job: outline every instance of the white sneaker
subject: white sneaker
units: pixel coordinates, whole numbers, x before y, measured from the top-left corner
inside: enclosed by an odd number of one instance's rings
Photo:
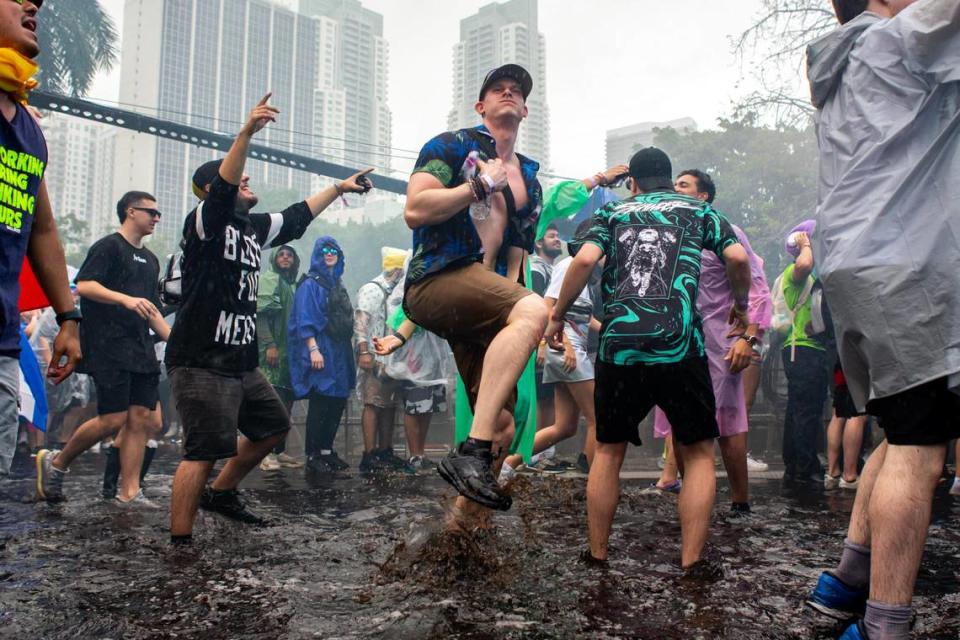
[[[960,477],[954,479],[954,481],[949,492],[949,495],[960,496]]]
[[[857,490],[859,483],[859,477],[854,480],[849,482],[845,480],[841,477],[839,484],[839,489],[852,490]]]
[[[515,478],[516,474],[516,470],[508,464],[509,463],[504,462],[499,475],[498,482],[501,486],[504,485],[511,480]]]
[[[280,466],[290,468],[300,468],[304,466],[304,463],[284,452],[274,455],[273,457]]]
[[[769,465],[761,460],[752,458],[748,452],[747,459],[747,463],[748,471],[757,472],[763,472],[769,470]]]
[[[281,464],[276,455],[271,453],[264,457],[260,464],[260,469],[264,471],[276,471],[281,469]]]
[[[159,509],[159,505],[144,496],[142,489],[131,499],[126,501],[117,496],[115,500],[118,505],[128,508],[145,509]]]
[[[556,454],[556,449],[554,445],[537,454],[534,454],[531,458],[530,466],[534,466],[540,463],[554,458]]]
[[[825,490],[835,490],[841,486],[842,476],[833,477],[827,473],[824,476],[824,486]]]

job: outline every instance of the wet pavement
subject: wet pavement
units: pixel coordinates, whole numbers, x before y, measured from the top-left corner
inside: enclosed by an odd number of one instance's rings
[[[13,478],[0,481],[0,638],[203,638],[207,639],[346,638],[836,638],[839,628],[817,619],[800,604],[822,570],[837,559],[853,497],[851,492],[784,497],[776,480],[751,481],[754,516],[736,521],[724,518],[730,500],[722,479],[709,553],[723,569],[715,583],[679,579],[679,534],[673,495],[644,495],[650,480],[626,479],[613,533],[611,561],[604,569],[581,564],[577,557],[586,544],[584,477],[523,476],[514,487],[514,509],[494,517],[492,530],[453,535],[442,528],[454,492],[435,475],[365,479],[358,477],[306,478],[302,470],[250,475],[244,495],[276,524],[256,530],[201,511],[192,550],[172,549],[168,543],[169,488],[177,452],[165,447],[159,454],[146,492],[163,508],[155,511],[128,511],[98,497],[102,456],[90,453],[80,458],[64,484],[70,500],[58,505],[36,504],[29,461],[19,460]],[[917,589],[915,638],[960,638],[960,540],[954,504],[943,484],[937,494],[933,524]]]

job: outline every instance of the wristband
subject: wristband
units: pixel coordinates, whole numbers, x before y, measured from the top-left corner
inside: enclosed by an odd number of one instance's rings
[[[309,353],[315,352],[316,351],[320,351],[320,350],[319,346],[315,345],[314,346],[309,348]]]
[[[58,325],[62,325],[65,321],[74,321],[78,323],[82,321],[82,315],[80,309],[76,307],[72,309],[61,313],[56,314],[55,318]]]
[[[488,194],[496,191],[496,185],[493,179],[488,175],[480,175],[482,182],[485,186]]]
[[[345,192],[343,190],[340,182],[335,182],[333,185],[338,195],[342,197],[343,196]]]
[[[393,331],[391,335],[396,338],[401,342],[401,346],[405,345],[407,341],[407,340],[400,332],[395,330],[396,331]]]

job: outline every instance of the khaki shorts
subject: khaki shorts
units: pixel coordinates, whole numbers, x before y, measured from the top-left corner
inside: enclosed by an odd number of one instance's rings
[[[453,352],[459,373],[466,388],[471,408],[475,407],[486,349],[494,338],[506,325],[510,314],[517,302],[533,293],[520,285],[486,269],[481,263],[475,262],[464,266],[446,269],[406,287],[404,305],[405,313],[413,322],[447,340]],[[516,402],[515,389],[504,408],[512,412]]]
[[[365,406],[372,406],[382,409],[390,409],[395,407],[402,398],[403,386],[401,382],[375,373],[376,369],[367,371],[360,369],[358,373],[357,386],[360,392],[361,403]]]

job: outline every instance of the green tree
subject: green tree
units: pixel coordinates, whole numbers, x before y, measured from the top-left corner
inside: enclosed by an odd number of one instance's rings
[[[771,281],[787,265],[787,258],[783,252],[783,239],[795,224],[814,215],[817,198],[817,172],[818,154],[816,138],[812,127],[798,128],[789,127],[769,128],[757,126],[755,118],[750,117],[740,121],[721,120],[717,130],[682,133],[672,129],[662,129],[657,132],[654,144],[663,149],[671,156],[675,173],[687,169],[698,168],[711,174],[717,185],[717,196],[715,205],[746,232],[756,253],[764,259],[767,277]]]
[[[113,21],[97,0],[47,0],[38,15],[37,36],[42,50],[37,61],[40,68],[37,78],[40,82],[40,87],[43,91],[73,95],[85,95],[98,71],[109,71],[116,63],[118,34]]]

